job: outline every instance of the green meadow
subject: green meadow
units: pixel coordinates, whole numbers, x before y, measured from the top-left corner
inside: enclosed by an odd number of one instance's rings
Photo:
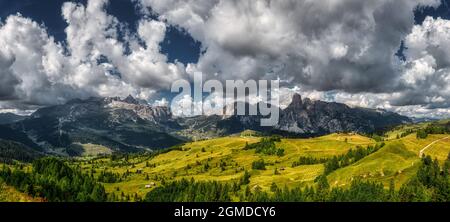
[[[172,182],[186,180],[200,182],[219,182],[223,184],[241,184],[237,192],[258,191],[273,193],[273,186],[290,189],[316,187],[320,183],[318,179],[324,174],[331,188],[350,188],[354,181],[362,181],[380,183],[386,189],[393,187],[398,190],[416,175],[421,165],[421,153],[437,160],[442,166],[450,153],[450,138],[448,134],[429,134],[424,138],[417,137],[417,131],[429,127],[430,123],[423,123],[397,127],[380,136],[366,136],[353,133],[339,133],[313,138],[297,138],[263,137],[255,131],[245,131],[238,135],[185,143],[165,150],[133,154],[123,154],[113,153],[106,147],[94,144],[75,144],[80,153],[80,157],[61,159],[68,165],[102,184],[107,194],[114,197],[113,201],[141,201],[151,191],[163,187]],[[42,199],[32,197],[5,183],[0,180],[0,201],[41,201]],[[9,167],[14,170],[18,166],[26,172],[33,171],[31,164],[21,163]],[[337,166],[330,170],[330,163],[334,158],[339,161]],[[240,201],[239,196],[232,196],[231,200]],[[241,180],[247,176],[249,180],[244,184]],[[27,188],[19,187],[22,191]]]
[[[252,189],[270,190],[270,186],[274,183],[281,187],[295,188],[314,185],[316,178],[324,173],[324,163],[317,164],[292,166],[300,157],[323,158],[329,158],[345,154],[352,148],[372,146],[378,143],[371,138],[356,134],[333,134],[321,137],[305,139],[282,139],[274,144],[277,149],[284,149],[284,155],[280,156],[257,153],[253,150],[245,150],[245,145],[259,142],[261,137],[243,134],[240,135],[187,143],[171,151],[154,156],[148,155],[132,155],[113,160],[110,156],[93,158],[86,157],[80,158],[72,164],[80,167],[84,172],[99,176],[103,171],[119,175],[126,175],[122,180],[110,183],[104,183],[107,192],[117,195],[127,195],[133,197],[142,197],[148,192],[166,182],[192,178],[196,181],[214,181],[229,182],[238,181],[247,170],[251,175],[249,186]],[[350,165],[336,170],[328,175],[327,178],[331,186],[344,187],[349,186],[353,180],[358,179],[370,181],[381,182],[387,187],[392,179],[397,189],[416,173],[420,160],[419,153],[421,149],[437,140],[442,139],[446,135],[431,135],[425,139],[417,139],[414,133],[399,139],[387,137],[384,146],[379,150]],[[450,139],[445,139],[434,144],[423,152],[441,161],[445,160],[450,150]],[[265,164],[265,169],[252,169],[252,163],[259,160],[263,160]]]
[[[10,186],[9,186],[2,182],[0,182],[0,202],[39,202],[43,201],[38,198],[34,198],[22,192],[17,191],[16,189]]]

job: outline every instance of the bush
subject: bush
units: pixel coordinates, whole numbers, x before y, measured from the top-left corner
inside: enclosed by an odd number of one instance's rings
[[[426,139],[428,137],[428,133],[424,130],[420,129],[422,130],[418,130],[416,135],[417,139]]]
[[[246,143],[244,150],[246,150],[255,149],[255,153],[263,154],[268,155],[275,155],[280,156],[280,157],[284,155],[284,149],[276,148],[275,142],[281,142],[281,137],[277,137],[273,136],[275,137],[262,138],[259,142],[251,144]]]
[[[295,161],[292,165],[292,167],[295,167],[303,165],[312,165],[325,163],[330,160],[326,158],[322,158],[306,157],[300,157],[298,161]]]
[[[265,167],[265,163],[263,159],[259,159],[261,160],[254,161],[252,164],[252,169],[259,170],[263,170],[267,169]]]

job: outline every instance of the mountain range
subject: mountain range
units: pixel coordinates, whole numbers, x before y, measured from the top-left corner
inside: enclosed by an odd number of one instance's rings
[[[174,117],[168,107],[151,106],[130,96],[124,99],[116,97],[108,98],[90,98],[85,100],[77,99],[68,102],[62,105],[51,106],[39,109],[30,116],[24,119],[17,119],[6,121],[0,127],[0,139],[18,142],[43,152],[61,155],[79,155],[74,144],[99,144],[119,152],[136,152],[144,150],[154,150],[169,147],[186,141],[218,137],[234,134],[247,130],[253,130],[268,134],[287,134],[300,137],[318,136],[338,132],[354,132],[367,134],[398,125],[413,122],[410,118],[389,111],[361,108],[353,108],[344,104],[310,100],[295,94],[290,105],[284,109],[280,109],[280,122],[274,127],[260,127],[261,115],[252,116],[248,115],[240,116],[236,115],[220,116],[216,115],[188,117]]]
[[[27,118],[26,116],[17,115],[12,113],[0,113],[0,125],[8,124],[16,122],[23,120]]]

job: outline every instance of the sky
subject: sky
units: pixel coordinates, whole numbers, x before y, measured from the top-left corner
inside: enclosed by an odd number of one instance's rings
[[[176,95],[169,93],[172,82],[181,79],[192,81],[193,72],[202,72],[205,79],[232,80],[281,79],[282,105],[286,105],[294,92],[318,100],[341,102],[349,105],[390,110],[409,116],[443,118],[450,118],[450,1],[430,0],[387,0],[371,1],[349,0],[325,0],[321,1],[301,0],[252,0],[82,0],[78,1],[56,0],[0,0],[0,112],[28,113],[40,107],[64,103],[75,98],[118,96],[123,97],[131,95],[157,105],[165,103]]]

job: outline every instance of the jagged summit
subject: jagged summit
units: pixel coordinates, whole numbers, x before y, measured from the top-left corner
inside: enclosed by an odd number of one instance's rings
[[[292,98],[292,100],[289,106],[287,106],[295,109],[296,107],[297,109],[303,106],[303,103],[301,95],[297,93],[295,93]]]
[[[390,112],[364,108],[350,107],[344,104],[332,102],[313,101],[298,94],[294,94],[290,105],[285,109],[279,109],[279,121],[277,125],[270,127],[260,127],[262,115],[249,115],[247,110],[246,115],[237,115],[232,111],[230,115],[220,116],[215,115],[207,116],[185,117],[174,118],[168,107],[155,107],[145,103],[141,103],[131,95],[123,99],[116,97],[80,99],[72,100],[65,104],[42,108],[33,113],[31,117],[13,124],[16,130],[20,130],[29,136],[37,144],[49,150],[54,151],[61,147],[68,147],[74,143],[86,143],[101,144],[123,151],[138,150],[142,148],[164,148],[180,142],[180,138],[209,138],[234,134],[246,130],[254,130],[267,133],[286,133],[307,136],[323,135],[328,133],[347,132],[370,133],[380,129],[405,123],[412,122],[409,118]],[[247,109],[251,106],[245,103]]]
[[[296,93],[295,93],[292,98],[292,100],[291,104],[302,104],[302,98],[300,94]]]
[[[298,94],[294,94],[291,104],[287,108],[281,112],[280,121],[277,127],[279,130],[297,133],[325,134],[339,132],[348,132],[369,133],[380,129],[405,123],[412,122],[409,118],[396,113],[385,111],[380,113],[380,110],[357,107],[350,107],[345,104],[335,102],[313,101],[308,98],[303,98]]]
[[[123,100],[121,101],[131,104],[139,104],[141,103],[137,100],[131,95],[130,95]]]
[[[164,107],[153,107],[147,104],[143,104],[131,96],[126,97],[128,98],[123,99],[115,97],[79,99],[73,100],[65,104],[46,107],[37,110],[29,119],[19,122],[13,126],[27,134],[35,142],[51,152],[55,151],[60,147],[69,147],[75,143],[89,143],[105,145],[119,151],[133,152],[142,149],[163,148],[171,146],[182,141],[170,134],[175,131],[173,128],[179,127],[172,117],[170,110]]]

